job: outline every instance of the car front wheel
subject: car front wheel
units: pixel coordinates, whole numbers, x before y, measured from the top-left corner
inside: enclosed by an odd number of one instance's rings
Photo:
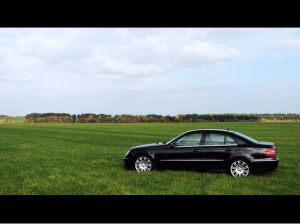
[[[251,174],[251,166],[249,162],[243,159],[235,159],[230,162],[229,169],[230,174],[235,177],[245,177]]]
[[[151,157],[145,155],[141,155],[141,156],[136,157],[133,163],[133,168],[138,172],[148,171],[152,171],[154,168],[154,163],[152,159],[153,158],[149,158]]]

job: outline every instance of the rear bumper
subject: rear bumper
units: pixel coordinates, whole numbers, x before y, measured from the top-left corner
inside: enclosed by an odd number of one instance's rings
[[[258,159],[254,159],[253,162],[253,171],[268,171],[277,170],[279,162],[279,160],[276,156],[275,158],[270,158]]]

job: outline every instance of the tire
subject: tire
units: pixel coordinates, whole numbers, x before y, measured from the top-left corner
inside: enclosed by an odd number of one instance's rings
[[[250,175],[251,173],[251,167],[250,163],[246,160],[245,159],[237,158],[232,160],[229,165],[229,173],[234,177],[246,177]]]
[[[136,157],[133,162],[133,169],[137,171],[137,172],[141,172],[150,171],[154,170],[155,165],[153,160],[150,156],[144,155],[140,155]]]

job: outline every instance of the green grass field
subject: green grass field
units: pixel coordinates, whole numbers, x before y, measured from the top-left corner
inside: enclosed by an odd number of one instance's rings
[[[300,195],[300,155],[299,150],[300,140],[299,136],[300,130],[300,123],[257,123],[229,122],[227,123],[172,123],[106,124],[102,123],[98,124],[25,124],[21,123],[15,124],[0,124],[0,195],[6,195],[155,195]],[[278,171],[252,175],[246,178],[235,178],[223,173],[165,170],[141,173],[124,169],[123,158],[129,147],[135,145],[167,141],[189,129],[214,128],[229,129],[243,133],[260,141],[275,142],[279,161]]]
[[[26,117],[13,117],[13,122],[17,122],[21,123],[25,118]]]

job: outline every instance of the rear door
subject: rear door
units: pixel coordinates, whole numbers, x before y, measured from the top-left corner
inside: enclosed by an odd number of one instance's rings
[[[206,132],[203,137],[203,141],[201,143],[201,151],[200,155],[201,165],[203,168],[214,169],[226,169],[226,160],[231,157],[232,153],[234,153],[237,149],[238,151],[238,145],[233,138],[232,138],[224,133],[220,132],[216,132],[210,131],[212,132]]]

